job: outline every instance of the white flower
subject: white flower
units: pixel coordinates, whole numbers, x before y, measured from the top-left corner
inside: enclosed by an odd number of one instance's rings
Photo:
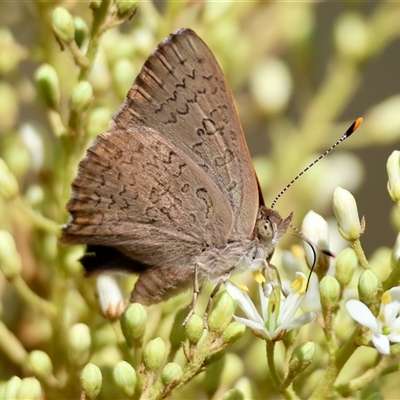
[[[398,316],[400,309],[400,287],[395,287],[385,292],[382,296],[382,301],[378,317],[375,317],[366,305],[360,301],[355,299],[349,300],[346,304],[347,309],[352,318],[360,324],[370,329],[373,333],[372,342],[375,348],[382,354],[390,354],[390,342],[395,343],[400,343],[400,317]]]
[[[246,314],[247,318],[234,316],[235,320],[251,328],[259,336],[267,340],[274,341],[280,340],[284,337],[285,333],[295,328],[312,322],[315,318],[315,314],[311,312],[304,313],[296,318],[296,314],[304,297],[307,283],[306,276],[301,273],[297,273],[297,277],[291,286],[292,291],[285,299],[279,287],[268,284],[267,287],[268,292],[266,295],[261,284],[259,286],[259,292],[262,312],[261,316],[249,296],[233,283],[228,281],[225,285],[228,292],[242,310]]]
[[[124,299],[117,281],[115,276],[109,275],[99,275],[96,282],[97,284],[97,289],[99,297],[100,305],[103,313],[107,318],[112,319],[118,318],[124,312],[125,308]]]

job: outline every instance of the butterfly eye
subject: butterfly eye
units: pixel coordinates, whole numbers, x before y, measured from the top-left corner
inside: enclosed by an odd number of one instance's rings
[[[270,220],[260,220],[257,225],[257,234],[261,241],[271,241],[271,240],[274,236],[275,232],[274,225]]]

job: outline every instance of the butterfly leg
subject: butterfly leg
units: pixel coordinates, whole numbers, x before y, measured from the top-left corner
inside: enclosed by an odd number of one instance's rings
[[[208,314],[212,306],[214,297],[218,292],[223,284],[229,279],[231,274],[229,270],[225,275],[221,277],[217,284],[214,288],[210,295],[205,311],[203,318],[203,327],[204,329],[208,329]]]
[[[270,263],[266,260],[264,260],[264,266],[262,267],[262,271],[263,275],[267,275],[269,282],[273,282],[273,279],[271,271],[274,270],[276,273],[276,278],[278,282],[279,287],[281,288],[282,292],[286,297],[287,295],[283,288],[282,283],[278,269],[276,266]],[[263,286],[264,294],[267,295],[266,288],[266,283],[264,283]]]
[[[195,308],[200,290],[198,282],[198,265],[196,262],[194,270],[193,287],[193,295],[189,311],[182,324],[182,326],[185,326],[187,322],[194,313],[195,309]]]

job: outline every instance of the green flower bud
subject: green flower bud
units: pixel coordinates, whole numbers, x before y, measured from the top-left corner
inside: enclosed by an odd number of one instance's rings
[[[75,32],[74,22],[73,18],[69,12],[65,8],[61,7],[57,7],[54,11],[52,17],[52,26],[54,31],[56,35],[61,41],[67,43],[65,44],[69,44],[74,40]]]
[[[290,70],[286,62],[279,58],[271,58],[261,60],[254,66],[251,78],[251,90],[256,103],[263,112],[270,114],[275,114],[280,113],[285,110],[292,96],[294,86]]]
[[[42,351],[38,350],[33,350],[28,356],[28,363],[34,375],[39,378],[44,379],[52,374],[53,369],[52,362],[48,354]]]
[[[289,373],[295,376],[304,371],[313,360],[315,353],[315,344],[312,342],[308,342],[300,345],[296,347],[292,354],[289,364]]]
[[[388,190],[389,194],[393,201],[398,202],[400,201],[400,151],[396,150],[390,155],[387,162],[388,184]]]
[[[161,338],[157,338],[148,342],[145,346],[143,350],[143,359],[146,369],[151,371],[155,371],[159,369],[162,365],[165,359],[166,355],[166,350],[164,342]]]
[[[84,42],[88,36],[89,32],[89,31],[88,27],[86,23],[81,17],[78,16],[74,18],[74,27],[75,31],[74,38],[76,43],[78,47],[81,47]]]
[[[365,128],[363,132],[363,137],[365,137],[367,141],[378,143],[381,145],[389,145],[399,140],[400,128],[400,120],[397,113],[400,106],[400,95],[398,94],[389,97],[369,109],[365,119]]]
[[[16,248],[15,242],[12,236],[6,231],[0,229],[0,268],[7,280],[11,281],[15,278],[20,275],[22,268],[22,263],[21,258]]]
[[[39,94],[42,98],[47,106],[52,109],[56,109],[60,101],[60,88],[59,79],[57,74],[55,70],[51,65],[47,64],[43,64],[36,70],[35,74],[35,78]]]
[[[20,389],[22,381],[19,377],[15,376],[13,376],[7,383],[5,390],[5,394],[4,398],[7,399],[16,399],[17,394],[19,389]]]
[[[198,342],[201,338],[203,334],[204,329],[203,328],[203,320],[197,315],[195,314],[190,317],[185,326],[186,333],[188,338],[191,343],[197,344]]]
[[[116,4],[119,16],[127,16],[132,14],[136,11],[137,7],[137,0],[116,0]]]
[[[131,86],[133,81],[137,74],[137,72],[133,64],[127,59],[123,58],[118,60],[115,64],[112,71],[112,76],[116,92],[121,98],[125,98],[128,91]]]
[[[145,309],[141,304],[137,303],[131,304],[123,315],[123,332],[126,340],[128,344],[131,344],[133,341],[142,340],[144,336],[146,329],[147,313]]]
[[[337,221],[338,225],[338,229],[341,235],[345,240],[352,241],[359,239],[361,232],[360,222],[356,202],[352,194],[346,190],[339,187],[337,187],[334,192],[333,197],[333,207],[334,211]]]
[[[205,366],[213,364],[220,360],[225,356],[226,352],[225,350],[221,350],[217,352],[210,355],[205,358],[204,363]]]
[[[340,295],[341,291],[339,282],[335,278],[331,276],[326,276],[321,280],[319,290],[320,290],[321,304],[324,309],[335,307],[337,306],[340,299]]]
[[[86,111],[89,107],[93,98],[93,91],[92,87],[90,83],[86,81],[81,81],[73,88],[71,96],[71,109],[76,112],[79,113]]]
[[[131,398],[133,397],[135,390],[137,381],[136,372],[130,364],[125,361],[120,361],[115,365],[113,372],[113,377],[114,381],[126,397]]]
[[[224,331],[222,337],[225,343],[232,343],[236,341],[242,337],[245,332],[246,329],[245,325],[242,324],[238,322],[234,321],[235,322],[230,323],[226,329]]]
[[[36,378],[30,377],[28,378],[24,378],[22,381],[16,396],[15,399],[26,400],[39,400],[43,398],[42,393],[42,391],[40,383]]]
[[[234,301],[226,290],[218,294],[214,300],[213,306],[209,314],[208,319],[208,323],[210,331],[223,332],[231,322],[236,306]]]
[[[161,375],[161,379],[164,386],[166,386],[172,382],[176,382],[180,380],[182,376],[183,372],[181,367],[178,363],[170,363],[166,364],[162,370]]]
[[[0,197],[6,200],[10,200],[17,196],[19,189],[17,180],[13,174],[10,171],[7,165],[4,160],[0,158]]]
[[[80,379],[81,379],[81,384],[86,396],[90,399],[95,399],[99,393],[101,389],[102,383],[102,375],[100,369],[95,365],[89,362],[82,371]]]
[[[80,365],[84,365],[88,360],[90,355],[91,339],[90,332],[88,326],[79,322],[71,327],[68,333],[68,352],[69,358],[73,364]]]
[[[17,124],[19,111],[19,99],[16,90],[12,86],[5,82],[0,82],[0,131],[4,132],[10,130]]]
[[[358,291],[360,300],[369,307],[376,303],[377,303],[378,293],[381,292],[380,282],[378,278],[372,270],[365,270],[361,275],[358,282]]]
[[[245,398],[243,392],[238,389],[231,389],[224,393],[223,397],[222,395],[222,400],[244,400]]]
[[[111,113],[108,108],[102,107],[98,107],[91,110],[88,115],[87,128],[88,135],[91,137],[95,137],[109,128],[110,122],[110,117]]]
[[[335,272],[335,276],[341,285],[343,287],[347,286],[350,282],[353,275],[358,265],[358,261],[357,256],[353,249],[347,248],[341,252],[337,258]]]
[[[25,48],[19,45],[15,40],[10,30],[6,28],[0,28],[0,46],[1,50],[0,55],[0,74],[5,75],[17,69],[19,64],[21,60],[25,59],[28,53]]]
[[[334,36],[336,47],[339,53],[343,55],[346,59],[361,60],[368,55],[370,39],[368,33],[369,29],[363,17],[360,13],[352,12],[348,12],[343,14],[337,19]]]

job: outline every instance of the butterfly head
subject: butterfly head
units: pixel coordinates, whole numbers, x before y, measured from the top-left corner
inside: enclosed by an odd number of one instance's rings
[[[293,216],[293,212],[286,218],[282,218],[279,213],[271,209],[261,206],[259,210],[258,218],[256,223],[255,234],[258,239],[263,247],[267,249],[269,256],[271,256],[276,246],[289,227]]]

